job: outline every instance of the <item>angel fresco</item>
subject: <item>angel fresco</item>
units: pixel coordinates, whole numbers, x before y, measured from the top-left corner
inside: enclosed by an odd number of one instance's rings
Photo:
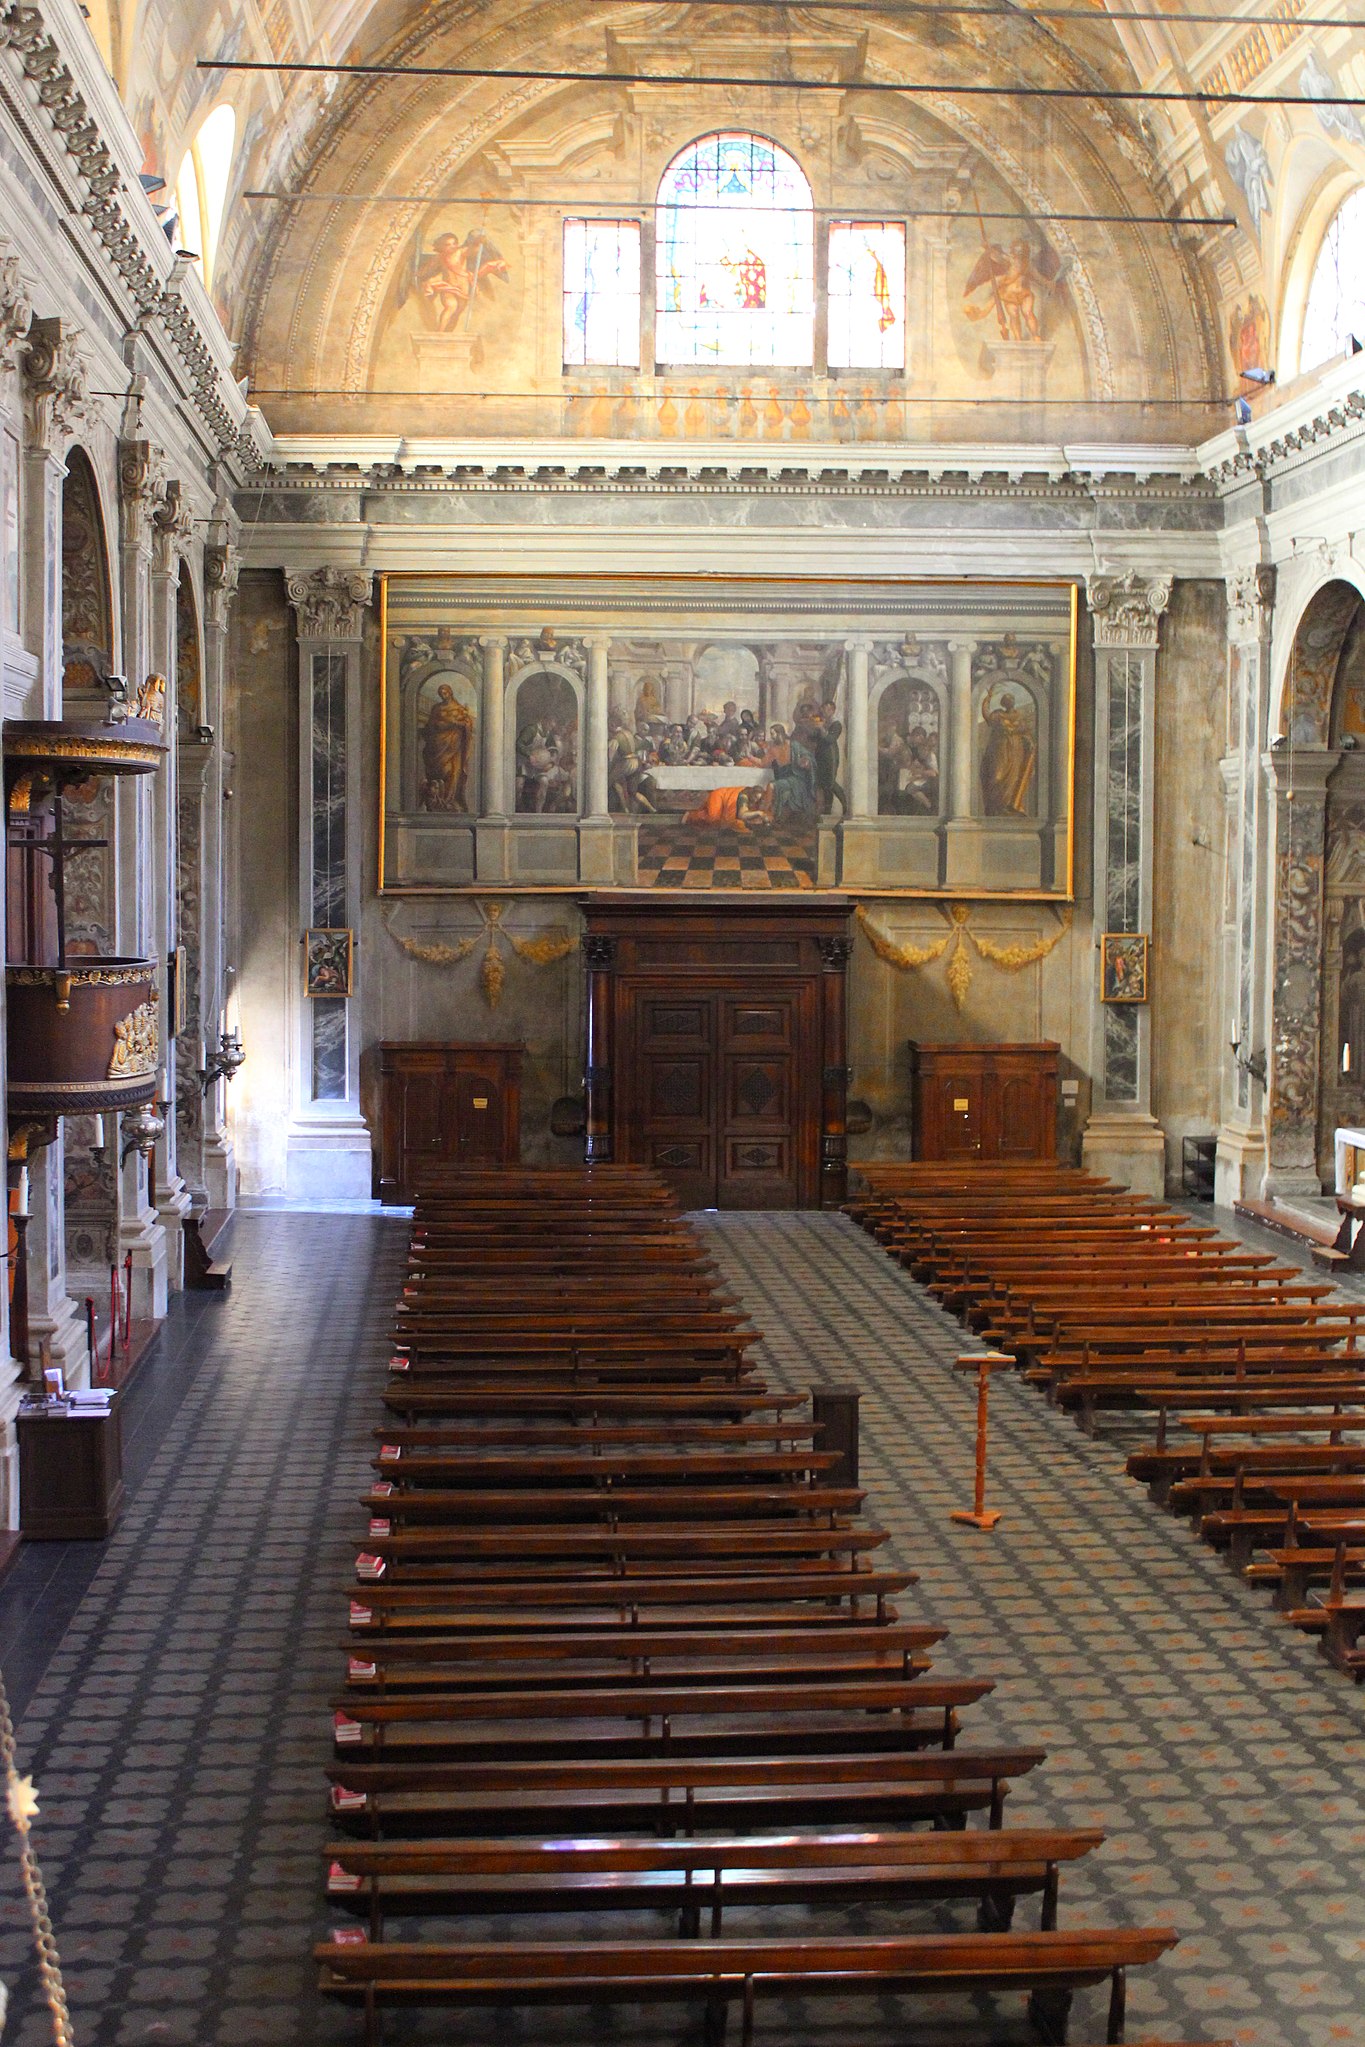
[[[481,229],[472,229],[462,237],[448,230],[436,236],[429,250],[423,250],[421,235],[413,239],[407,278],[400,286],[397,303],[400,308],[411,298],[416,300],[424,321],[440,333],[454,333],[468,327],[478,297],[496,283],[509,281],[510,273],[507,260]]]
[[[989,238],[979,198],[974,192],[981,249],[961,292],[963,311],[974,323],[993,317],[1001,341],[1041,341],[1048,308],[1064,286],[1067,266],[1047,242],[1021,236],[1007,247]]]

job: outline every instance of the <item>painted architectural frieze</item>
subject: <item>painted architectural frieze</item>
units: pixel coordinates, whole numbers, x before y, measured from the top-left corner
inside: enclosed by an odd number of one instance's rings
[[[384,754],[381,885],[385,891],[600,885],[668,890],[796,890],[1069,896],[1071,887],[1075,594],[1071,584],[829,583],[661,578],[501,579],[390,575],[383,589]]]

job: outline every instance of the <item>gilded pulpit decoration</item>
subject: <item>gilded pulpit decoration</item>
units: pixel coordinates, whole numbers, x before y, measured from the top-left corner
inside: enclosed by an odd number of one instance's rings
[[[158,1064],[159,1034],[155,1002],[144,1002],[115,1024],[113,1048],[107,1071],[107,1079],[128,1078],[155,1072]]]

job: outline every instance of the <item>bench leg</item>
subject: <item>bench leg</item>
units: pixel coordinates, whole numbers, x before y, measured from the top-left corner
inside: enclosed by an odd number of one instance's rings
[[[1110,2043],[1119,2043],[1123,2041],[1126,2015],[1126,1970],[1120,1966],[1114,1970],[1113,1975],[1106,2041]]]
[[[1028,2001],[1028,2015],[1040,2038],[1051,2047],[1065,2047],[1068,2025],[1074,1994],[1069,1987],[1048,1989],[1038,1988],[1033,1991]]]
[[[1016,1898],[1011,1892],[986,1891],[980,1901],[977,1918],[979,1930],[984,1933],[1009,1931],[1014,1917]]]
[[[724,1994],[712,1994],[708,1999],[705,2012],[704,2035],[705,2047],[724,2047],[728,2012],[728,2002]]]
[[[365,2047],[381,2047],[382,2033],[382,2016],[373,1984],[368,1984],[365,1989],[364,2011],[365,2017]]]

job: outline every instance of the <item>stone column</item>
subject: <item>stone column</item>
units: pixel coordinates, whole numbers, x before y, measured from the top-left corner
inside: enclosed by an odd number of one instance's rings
[[[1100,1001],[1099,941],[1103,932],[1150,933],[1152,916],[1154,753],[1154,711],[1159,623],[1170,597],[1171,577],[1149,578],[1131,571],[1120,577],[1094,577],[1087,585],[1095,648],[1094,928],[1096,947],[1093,988],[1092,1106],[1082,1143],[1083,1165],[1156,1197],[1165,1189],[1165,1136],[1150,1110],[1150,1013],[1146,1004],[1105,1004]]]
[[[1274,807],[1275,848],[1270,878],[1274,906],[1271,1039],[1268,1060],[1266,1128],[1267,1159],[1263,1190],[1270,1197],[1318,1196],[1322,1192],[1315,1151],[1319,1097],[1326,805],[1328,784],[1342,757],[1330,748],[1273,747],[1263,758],[1265,783]]]
[[[973,757],[974,731],[972,663],[977,645],[976,639],[961,639],[948,642],[951,667],[946,762],[941,762],[941,775],[946,769],[948,792],[947,820],[944,826],[945,856],[945,878],[948,884],[965,887],[979,886],[982,878],[981,831],[977,819]]]
[[[1256,565],[1238,570],[1228,577],[1228,752],[1222,764],[1226,809],[1224,894],[1227,920],[1224,983],[1218,1021],[1222,1108],[1216,1158],[1215,1199],[1224,1205],[1262,1193],[1266,1161],[1265,1102],[1263,1083],[1233,1057],[1232,1044],[1238,1042],[1241,1061],[1264,1059],[1267,1047],[1264,1002],[1267,921],[1264,882],[1270,809],[1261,759],[1267,742],[1266,728],[1276,573],[1272,567]]]
[[[19,348],[29,328],[32,311],[30,289],[24,269],[8,243],[0,239],[0,416],[6,430],[0,445],[0,503],[6,491],[19,495],[23,445],[22,396],[18,371]],[[9,1341],[8,1288],[0,1286],[0,1529],[14,1529],[18,1519],[18,1468],[15,1420],[23,1389],[21,1369],[11,1355]],[[19,614],[7,587],[0,587],[0,622],[11,634],[18,631]],[[0,1056],[3,1056],[4,999],[3,976],[0,976]],[[0,903],[0,943],[5,935],[5,906]]]
[[[585,637],[587,661],[582,784],[585,813],[579,824],[579,874],[583,881],[608,882],[614,880],[614,827],[608,814],[609,668],[610,633],[593,633]]]
[[[154,828],[151,873],[153,949],[162,962],[161,1069],[166,1077],[163,1090],[165,1128],[153,1155],[157,1212],[166,1231],[168,1284],[177,1289],[184,1285],[183,1219],[192,1203],[179,1169],[176,1106],[179,1091],[177,1048],[167,1004],[171,985],[164,969],[179,944],[178,859],[178,753],[177,596],[180,578],[190,576],[188,556],[193,536],[193,517],[178,485],[171,485],[154,511],[150,628],[150,671],[166,679],[163,731],[168,747],[165,763],[151,789]]]
[[[75,332],[55,319],[35,319],[29,328],[24,363],[28,415],[25,456],[23,563],[25,639],[39,666],[31,715],[51,720],[62,715],[61,494],[65,473],[64,450],[73,432],[87,416],[87,366]]]
[[[182,858],[191,862],[191,846],[198,848],[181,905],[181,925],[187,948],[187,1004],[178,1060],[186,1077],[180,1128],[198,1131],[198,1153],[205,1205],[219,1210],[235,1206],[237,1187],[235,1151],[226,1119],[227,1084],[218,1080],[204,1093],[187,1077],[197,1072],[199,1043],[216,1045],[229,1021],[232,961],[228,943],[233,924],[224,805],[225,778],[230,756],[226,749],[227,687],[231,614],[241,562],[231,538],[235,523],[221,506],[203,554],[205,603],[202,726],[188,738],[179,771],[192,777],[181,808]],[[191,932],[189,888],[197,886],[197,915]]]
[[[475,827],[475,863],[478,880],[501,882],[511,878],[507,790],[506,738],[506,669],[507,635],[484,635],[480,641],[483,668],[480,700],[482,785],[479,818]]]
[[[875,814],[869,740],[869,680],[872,640],[869,634],[846,639],[847,713],[847,783],[850,817],[865,818]]]
[[[300,785],[300,939],[308,927],[360,930],[362,854],[360,688],[364,620],[374,581],[369,570],[327,567],[310,572],[289,571],[286,590],[297,615],[299,661]],[[359,1103],[360,957],[356,947],[351,996],[305,997],[302,944],[298,985],[298,1089],[287,1145],[286,1186],[289,1194],[304,1198],[326,1193],[364,1198],[371,1188],[371,1146]]]
[[[86,417],[86,365],[73,332],[56,319],[32,320],[22,354],[24,481],[21,550],[21,604],[26,645],[35,662],[35,679],[27,709],[30,716],[52,720],[62,715],[61,540],[61,486],[65,473],[64,452],[72,433]],[[60,1120],[55,1141],[28,1155],[30,1227],[27,1234],[30,1355],[35,1363],[44,1348],[52,1364],[63,1367],[69,1385],[84,1385],[87,1379],[87,1353],[83,1320],[68,1293],[65,1250],[64,1145]]]
[[[169,606],[171,647],[153,647],[153,574],[157,514],[164,513],[169,487],[158,450],[146,440],[123,440],[119,449],[122,664],[132,697],[151,672],[167,675],[174,639],[173,605]],[[162,955],[165,938],[165,895],[168,885],[168,841],[156,828],[153,783],[166,775],[164,767],[156,777],[126,777],[116,789],[119,949],[128,956]],[[148,1160],[134,1151],[117,1170],[119,1262],[132,1253],[135,1319],[161,1319],[167,1311],[170,1250],[166,1226],[151,1204]],[[121,1118],[111,1118],[111,1139],[121,1153]],[[158,1017],[161,1042],[158,1065],[165,1056],[165,1014]],[[163,581],[174,555],[163,545]]]

